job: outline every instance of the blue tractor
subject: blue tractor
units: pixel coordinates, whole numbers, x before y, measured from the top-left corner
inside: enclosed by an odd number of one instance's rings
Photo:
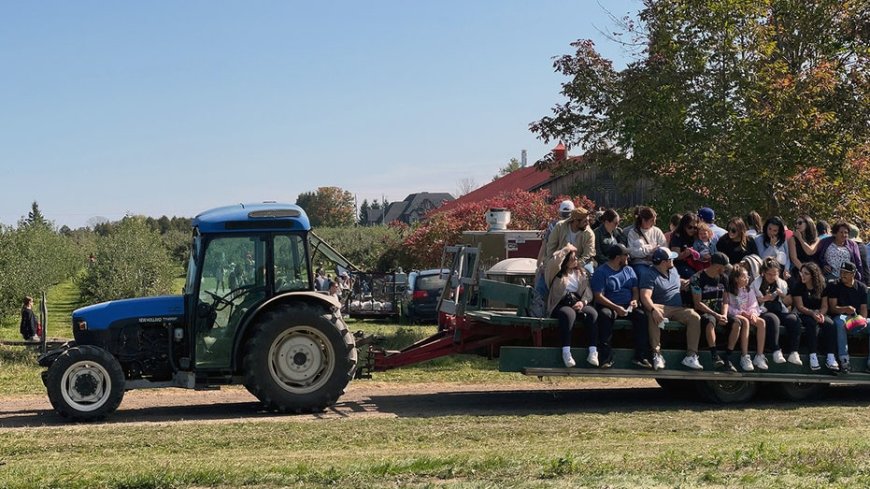
[[[74,341],[42,355],[39,360],[51,404],[61,416],[78,421],[89,421],[103,418],[118,408],[126,390],[162,387],[213,389],[222,385],[243,384],[270,411],[282,413],[316,412],[334,404],[358,368],[355,339],[341,318],[339,300],[315,290],[311,256],[321,250],[331,259],[337,255],[311,232],[308,217],[300,207],[291,204],[265,203],[228,206],[207,211],[194,218],[190,260],[183,295],[116,300],[74,310],[72,320]]]

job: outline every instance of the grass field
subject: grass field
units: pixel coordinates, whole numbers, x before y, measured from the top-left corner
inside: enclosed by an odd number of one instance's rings
[[[319,419],[309,416],[265,420],[249,419],[219,423],[200,421],[26,427],[0,429],[0,488],[173,488],[228,487],[272,488],[285,487],[439,487],[462,488],[543,487],[870,487],[870,424],[867,407],[870,394],[865,388],[853,395],[841,388],[833,400],[788,405],[767,399],[755,404],[724,407],[666,399],[658,388],[629,390],[626,401],[601,390],[581,399],[566,394],[556,413],[541,414],[532,407],[520,409],[521,414],[495,408],[490,416],[435,413],[427,415]],[[462,384],[515,383],[518,387],[538,379],[497,372],[494,361],[463,355],[376,375],[376,381],[403,385],[412,391],[417,382]],[[0,402],[25,394],[44,395],[32,355],[19,348],[0,349]],[[435,329],[355,322],[350,327],[386,335],[393,346],[431,334]],[[74,302],[62,285],[53,309],[59,315],[62,301]],[[556,380],[555,387],[568,389],[587,380]]]
[[[866,458],[870,450],[865,407],[815,405],[785,409],[779,407],[712,409],[647,408],[584,411],[581,406],[567,407],[565,414],[509,416],[446,416],[380,419],[284,421],[228,423],[162,423],[136,426],[98,425],[11,429],[0,432],[0,487],[157,488],[190,487],[613,487],[866,487],[870,482],[870,470]]]

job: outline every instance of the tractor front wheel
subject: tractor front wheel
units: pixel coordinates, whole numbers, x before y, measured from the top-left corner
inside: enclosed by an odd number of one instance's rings
[[[309,306],[301,305],[293,306],[287,305],[270,313],[256,325],[247,343],[243,362],[244,384],[249,391],[262,402],[268,410],[284,413],[319,412],[336,402],[355,373],[357,362],[357,353],[353,337],[340,317]]]
[[[77,346],[69,349],[58,357],[48,369],[45,381],[50,402],[56,411],[62,416],[75,421],[93,421],[102,419],[107,415],[115,411],[123,399],[125,379],[121,366],[109,352],[95,346]]]

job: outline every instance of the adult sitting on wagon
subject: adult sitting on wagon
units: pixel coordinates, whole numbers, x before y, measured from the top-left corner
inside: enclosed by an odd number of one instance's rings
[[[727,233],[727,231],[714,223],[715,219],[715,215],[714,210],[708,207],[705,207],[698,210],[698,218],[707,224],[714,235],[716,241]]]
[[[698,347],[700,339],[700,315],[692,309],[682,306],[681,289],[688,288],[688,280],[680,278],[674,266],[674,260],[678,254],[663,247],[658,249],[653,253],[652,260],[653,266],[647,269],[640,279],[640,299],[648,318],[648,330],[653,356],[653,366],[655,370],[665,369],[665,362],[661,352],[661,330],[666,319],[678,321],[686,326],[687,352],[682,364],[692,369],[699,370],[703,369],[698,359]]]
[[[742,219],[738,217],[734,217],[729,221],[726,229],[727,233],[718,240],[716,244],[716,250],[725,254],[729,258],[729,262],[733,265],[740,263],[746,256],[751,255],[758,254],[755,242],[749,235],[746,225]]]
[[[755,293],[759,303],[766,311],[761,315],[766,324],[768,346],[773,352],[772,356],[774,363],[780,364],[786,361],[779,344],[779,333],[780,325],[785,325],[789,350],[788,362],[797,365],[802,365],[798,350],[801,332],[801,323],[795,314],[789,311],[792,305],[792,298],[789,294],[787,282],[781,278],[780,263],[773,257],[768,257],[763,260],[759,276],[753,281],[752,288]]]
[[[792,267],[791,272],[791,286],[801,282],[800,273],[803,264],[817,262],[816,253],[819,242],[818,233],[814,222],[808,215],[802,215],[797,218],[795,230],[790,238],[788,238],[789,243],[790,259]]]
[[[606,209],[601,216],[601,224],[594,230],[595,244],[595,260],[598,266],[604,263],[608,260],[606,254],[607,250],[615,243],[620,243],[627,246],[627,241],[625,235],[619,227],[620,217],[618,213],[612,209]]]
[[[541,247],[537,259],[537,267],[543,267],[552,254],[547,254],[547,245],[550,236],[556,225],[562,220],[569,219],[571,213],[575,208],[574,203],[570,200],[564,200],[559,204],[558,211],[558,217],[550,221],[545,229],[541,233]]]
[[[617,243],[607,250],[608,261],[597,268],[591,279],[591,286],[599,316],[599,326],[602,336],[613,330],[613,324],[617,318],[628,318],[632,324],[635,348],[633,363],[641,368],[653,368],[649,358],[647,322],[646,315],[639,306],[638,300],[639,296],[638,279],[633,269],[628,266],[628,250],[624,245]],[[602,369],[612,365],[612,358],[605,357],[601,364]]]
[[[576,248],[569,243],[552,255],[546,265],[545,278],[549,286],[547,308],[548,316],[558,320],[561,339],[563,361],[566,367],[574,367],[576,363],[571,354],[572,329],[577,319],[581,320],[589,339],[589,353],[586,361],[593,366],[599,366],[598,347],[605,359],[610,358],[610,331],[599,333],[597,326],[598,313],[592,304],[592,294],[587,273],[577,258]]]
[[[818,349],[819,339],[823,342],[824,349],[826,354],[826,367],[830,370],[835,371],[840,370],[835,357],[836,347],[836,333],[832,319],[828,316],[829,300],[824,294],[826,288],[824,278],[821,270],[816,263],[810,261],[802,264],[797,274],[799,280],[790,289],[795,311],[804,327],[807,337],[810,365],[811,370],[819,370]]]
[[[631,258],[631,266],[637,270],[640,267],[652,265],[651,258],[654,251],[658,248],[663,246],[667,246],[663,232],[655,225],[657,216],[655,211],[651,207],[641,206],[636,209],[635,224],[628,229],[626,237]]]
[[[867,286],[856,279],[858,268],[854,263],[847,261],[841,265],[839,272],[839,281],[829,284],[824,294],[829,300],[829,311],[832,317],[837,334],[837,348],[840,360],[840,368],[844,373],[850,371],[847,336],[847,329],[853,329],[860,326],[862,319],[866,326],[867,308]],[[868,369],[870,369],[870,361],[868,361]]]
[[[781,276],[787,280],[790,276],[791,264],[789,247],[786,238],[785,225],[781,218],[774,216],[767,219],[764,225],[763,233],[755,237],[755,242],[760,258],[774,257],[780,266]]]
[[[748,213],[746,217],[745,221],[747,228],[747,234],[750,238],[754,238],[759,235],[763,233],[763,227],[761,217],[759,213],[753,210]]]
[[[850,262],[856,266],[856,279],[861,282],[868,279],[862,275],[862,264],[858,244],[849,238],[850,229],[848,223],[840,221],[833,225],[831,236],[821,240],[818,245],[816,257],[827,280],[838,280],[843,263]]]
[[[673,251],[679,254],[674,261],[675,267],[681,278],[689,279],[696,271],[688,262],[693,256],[699,255],[694,251],[693,247],[697,234],[697,227],[699,220],[696,214],[690,212],[683,215],[675,230],[672,232],[668,246]]]
[[[558,250],[563,248],[566,244],[570,243],[576,247],[578,259],[583,267],[588,265],[587,271],[595,270],[591,263],[595,250],[595,236],[589,225],[589,211],[582,207],[578,207],[571,211],[570,217],[557,223],[547,241],[547,256],[551,256]]]
[[[866,282],[870,277],[870,263],[868,263],[868,250],[860,236],[860,232],[857,226],[851,223],[849,224],[850,234],[850,240],[854,242],[857,246],[862,266],[860,269],[862,281]]]

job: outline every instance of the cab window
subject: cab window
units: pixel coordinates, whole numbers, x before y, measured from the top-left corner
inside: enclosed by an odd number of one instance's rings
[[[295,234],[282,234],[274,236],[274,248],[275,278],[274,289],[276,293],[301,290],[310,290],[309,277],[304,240],[303,236]]]

